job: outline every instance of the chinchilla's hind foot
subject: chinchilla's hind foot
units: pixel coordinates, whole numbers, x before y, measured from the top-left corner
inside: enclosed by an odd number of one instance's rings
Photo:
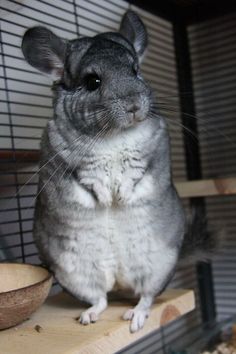
[[[87,325],[91,323],[95,323],[98,320],[99,314],[105,310],[107,306],[107,299],[105,298],[99,298],[98,301],[93,304],[94,305],[88,308],[88,309],[82,312],[79,318],[79,322],[84,325]]]
[[[129,320],[130,322],[130,332],[133,333],[143,328],[145,321],[149,316],[150,310],[151,304],[152,306],[153,298],[150,296],[142,296],[140,299],[139,303],[132,309],[127,310],[123,316],[124,321],[125,320]]]

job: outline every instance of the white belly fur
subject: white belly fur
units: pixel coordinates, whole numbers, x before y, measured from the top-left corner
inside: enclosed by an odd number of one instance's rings
[[[176,253],[168,249],[162,239],[161,235],[154,235],[153,228],[147,225],[144,227],[143,222],[139,222],[141,216],[142,210],[127,209],[126,212],[111,208],[106,210],[106,228],[107,232],[106,237],[107,246],[106,249],[109,250],[109,255],[105,252],[100,263],[100,268],[104,271],[106,282],[107,291],[119,288],[125,289],[130,288],[134,278],[133,270],[141,271],[143,275],[148,277],[151,274],[157,274],[162,272],[165,265],[169,267],[173,262],[176,257]]]

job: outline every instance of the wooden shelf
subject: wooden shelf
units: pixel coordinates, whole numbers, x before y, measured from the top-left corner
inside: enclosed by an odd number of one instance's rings
[[[0,353],[13,354],[111,354],[123,348],[171,321],[189,312],[195,308],[193,291],[187,290],[168,290],[158,297],[153,307],[150,316],[142,330],[132,335],[129,331],[129,323],[120,318],[126,310],[134,305],[134,301],[120,298],[114,298],[110,301],[108,309],[102,314],[100,319],[96,324],[92,324],[88,326],[82,326],[76,320],[83,308],[83,305],[67,294],[63,293],[49,298],[45,303],[29,320],[18,326],[10,329],[4,330],[0,332]]]
[[[203,180],[187,181],[175,183],[175,185],[179,194],[181,198],[198,197],[202,197],[222,195],[231,195],[236,194],[236,177],[230,178],[223,178]]]
[[[39,150],[0,150],[0,160],[15,163],[28,163],[28,162],[32,163],[36,163],[38,162],[40,157],[40,153]]]

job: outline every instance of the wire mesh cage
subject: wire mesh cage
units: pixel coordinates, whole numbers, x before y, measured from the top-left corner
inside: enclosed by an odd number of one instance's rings
[[[236,13],[235,4],[231,1],[225,2],[223,7],[208,0],[204,6],[201,1],[161,1],[158,5],[151,1],[145,4],[141,1],[134,2],[107,0],[60,0],[54,2],[47,0],[6,0],[0,2],[1,47],[0,62],[0,206],[0,261],[14,261],[38,264],[40,260],[33,239],[33,225],[35,200],[38,194],[38,166],[41,134],[44,128],[53,115],[51,85],[50,79],[43,76],[26,63],[20,49],[22,36],[26,29],[39,24],[47,27],[63,38],[71,39],[80,36],[93,36],[100,32],[117,30],[122,16],[128,8],[132,8],[140,15],[148,29],[149,39],[149,48],[142,65],[142,71],[156,93],[161,113],[167,117],[171,135],[172,165],[174,181],[184,181],[190,179],[236,176],[236,121],[235,116],[236,64],[235,28]],[[235,304],[236,286],[234,280],[236,269],[235,255],[236,247],[235,203],[236,197],[232,195],[196,200],[203,206],[210,225],[221,219],[223,224],[227,224],[228,237],[223,256],[219,255],[213,265],[213,273],[209,267],[200,270],[193,266],[179,269],[170,286],[196,289],[197,309],[190,314],[143,340],[135,347],[127,349],[126,353],[151,353],[168,350],[178,337],[183,336],[187,342],[190,337],[190,332],[202,325],[201,306],[204,296],[214,296],[218,318],[223,319],[236,312]],[[210,295],[205,292],[205,284],[201,292],[201,276],[207,282],[212,284],[214,279],[214,289],[209,289]],[[184,203],[186,210],[193,201],[185,199]],[[209,316],[214,316],[215,308]]]

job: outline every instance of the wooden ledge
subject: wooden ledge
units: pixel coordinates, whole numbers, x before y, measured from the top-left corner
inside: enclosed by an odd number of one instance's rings
[[[21,150],[15,149],[17,150],[0,150],[0,160],[14,163],[38,163],[40,157],[40,153],[39,150]]]
[[[188,181],[180,182],[176,182],[175,185],[180,197],[184,198],[195,197],[202,197],[222,195],[231,195],[236,194],[236,177],[232,177],[230,178],[223,178],[203,180]]]
[[[194,295],[193,291],[187,290],[168,290],[158,297],[153,307],[150,316],[142,330],[133,334],[129,334],[129,323],[120,318],[128,308],[133,305],[133,300],[124,300],[112,299],[107,310],[102,314],[100,319],[96,324],[92,324],[88,326],[82,326],[75,320],[80,313],[83,307],[77,300],[66,294],[62,293],[53,297],[48,298],[46,302],[31,318],[31,319],[16,327],[6,330],[0,331],[0,349],[1,353],[27,354],[77,354],[81,353],[86,354],[109,354],[114,353],[148,334],[171,321],[189,312],[194,309]]]

